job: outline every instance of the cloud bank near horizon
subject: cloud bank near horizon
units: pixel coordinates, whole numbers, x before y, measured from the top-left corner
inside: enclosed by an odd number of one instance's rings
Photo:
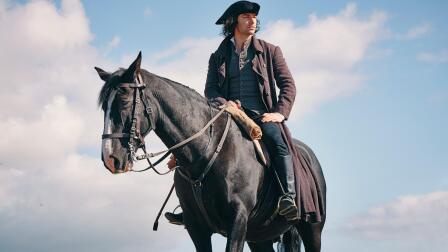
[[[373,241],[394,241],[398,244],[405,244],[402,246],[410,249],[406,251],[420,251],[424,250],[441,251],[448,246],[448,191],[439,191],[421,195],[411,195],[400,197],[388,203],[380,204],[369,209],[364,213],[360,214],[349,219],[339,227],[342,233],[346,235],[354,236]]]

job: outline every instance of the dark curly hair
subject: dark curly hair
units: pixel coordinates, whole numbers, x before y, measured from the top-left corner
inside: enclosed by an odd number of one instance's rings
[[[221,34],[226,37],[235,35],[234,34],[234,31],[238,23],[237,20],[237,16],[232,16],[228,17],[222,27],[222,31]],[[257,18],[257,21],[255,33],[256,33],[259,31],[260,27],[260,22]]]

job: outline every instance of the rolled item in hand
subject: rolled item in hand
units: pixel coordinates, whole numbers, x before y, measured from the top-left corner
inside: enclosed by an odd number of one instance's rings
[[[262,136],[262,132],[260,127],[248,116],[246,115],[244,111],[236,108],[232,106],[227,106],[225,111],[229,112],[238,124],[241,125],[245,132],[249,135],[252,140],[260,140]]]

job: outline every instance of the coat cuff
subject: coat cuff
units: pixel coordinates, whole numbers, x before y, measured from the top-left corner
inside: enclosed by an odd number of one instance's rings
[[[279,113],[284,116],[284,120],[286,121],[288,119],[289,115],[289,111],[288,111],[282,107],[276,107],[273,112]]]

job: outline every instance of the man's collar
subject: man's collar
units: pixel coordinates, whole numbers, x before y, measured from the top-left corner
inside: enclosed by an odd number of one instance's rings
[[[252,41],[253,36],[252,35],[249,39],[244,42],[243,49],[239,52],[246,51],[247,51]],[[239,51],[237,47],[236,49],[236,43],[234,35],[231,39],[230,39],[233,44],[235,48],[235,51]]]
[[[257,39],[254,35],[252,38],[252,43],[257,53],[262,53],[263,51],[263,47],[262,47],[259,39]]]
[[[233,39],[233,36],[227,36],[221,43],[218,48],[216,52],[219,55],[224,58],[228,57],[227,56],[228,51],[227,51],[232,39]],[[257,54],[258,53],[262,53],[263,51],[263,47],[262,47],[259,39],[257,39],[255,35],[253,36],[252,37],[252,43]]]

